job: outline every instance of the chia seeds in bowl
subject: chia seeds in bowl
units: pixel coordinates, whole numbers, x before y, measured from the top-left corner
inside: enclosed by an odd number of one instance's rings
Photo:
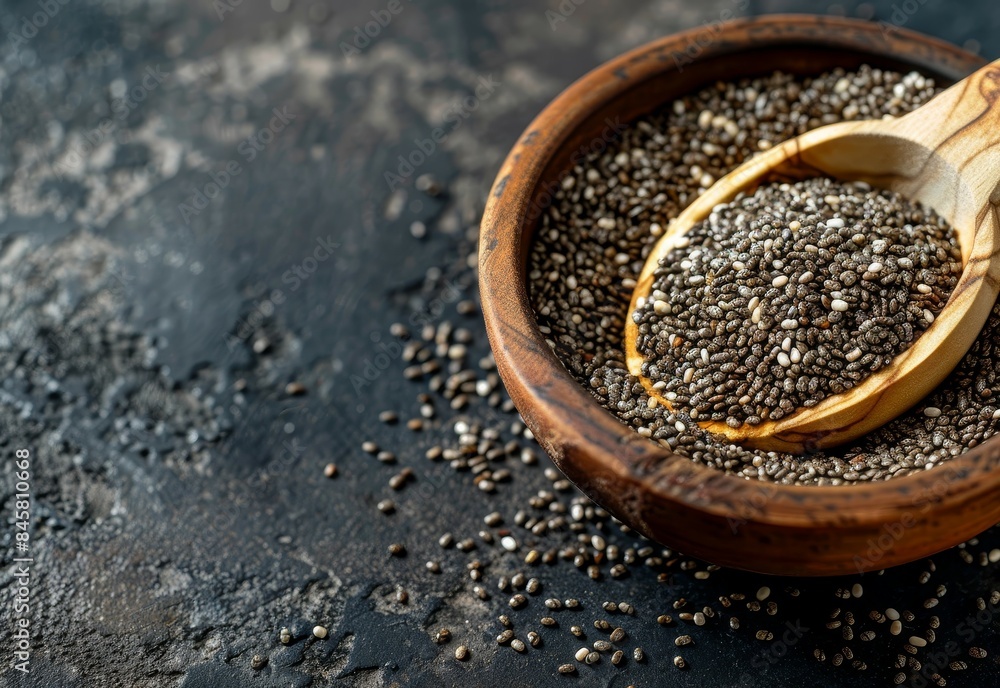
[[[774,182],[715,209],[707,219],[698,222],[658,264],[649,297],[641,297],[633,317],[638,326],[637,349],[644,359],[642,370],[650,396],[697,419],[723,421],[733,428],[779,419],[847,390],[896,359],[934,321],[955,285],[963,267],[955,233],[938,215],[889,191],[819,178],[791,184]]]
[[[991,403],[999,361],[992,355],[1000,314],[996,309],[973,347],[941,386],[907,413],[858,441],[805,456],[748,449],[701,431],[688,409],[674,411],[650,398],[640,381],[626,371],[622,339],[631,293],[651,247],[677,214],[706,188],[755,153],[816,127],[840,121],[902,115],[925,103],[938,92],[933,82],[916,73],[902,74],[864,67],[852,72],[837,70],[809,79],[780,74],[714,85],[668,104],[658,112],[634,123],[604,152],[590,156],[564,176],[552,204],[544,214],[529,259],[530,296],[542,333],[570,373],[606,408],[639,433],[692,460],[743,477],[787,484],[837,485],[884,480],[933,467],[968,450],[996,433],[1000,411]],[[950,288],[941,285],[939,299]]]

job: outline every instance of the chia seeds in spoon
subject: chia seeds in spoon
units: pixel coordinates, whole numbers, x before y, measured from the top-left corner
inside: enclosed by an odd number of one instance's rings
[[[650,295],[640,300],[633,317],[638,326],[637,349],[644,359],[643,373],[654,385],[658,398],[700,420],[724,421],[733,428],[778,419],[848,390],[895,359],[931,324],[949,297],[963,266],[955,234],[940,216],[889,191],[819,178],[791,184],[770,184],[715,209],[707,219],[695,225],[654,271]]]

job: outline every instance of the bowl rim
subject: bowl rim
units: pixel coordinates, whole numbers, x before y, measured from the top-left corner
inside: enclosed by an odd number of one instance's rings
[[[523,418],[558,465],[573,477],[584,470],[601,473],[601,481],[616,476],[645,485],[649,498],[665,500],[691,511],[732,518],[732,498],[754,486],[769,492],[766,507],[752,514],[756,522],[778,526],[847,528],[876,527],[915,510],[921,515],[945,502],[957,510],[989,497],[1000,479],[1000,439],[986,442],[934,468],[887,481],[839,486],[805,486],[770,483],[730,475],[671,452],[642,437],[606,410],[574,379],[544,341],[528,297],[524,232],[534,229],[534,219],[527,218],[547,166],[560,147],[593,112],[630,88],[671,70],[663,65],[665,56],[691,45],[705,30],[703,26],[649,42],[600,65],[568,87],[544,108],[520,136],[503,164],[490,191],[481,226],[479,268],[482,309],[499,371]],[[741,32],[762,38],[769,47],[817,41],[816,28],[823,30],[822,46],[883,55],[883,62],[893,55],[923,71],[963,73],[986,61],[944,41],[894,26],[889,30],[875,22],[804,14],[779,14],[725,21],[716,40],[702,49],[697,60],[747,51],[749,44],[724,40],[726,34]],[[1000,520],[1000,504],[986,517],[980,513],[973,526],[956,530],[955,540],[903,560],[910,560],[956,544]],[[639,531],[646,525],[634,511],[629,515]],[[577,413],[572,422],[558,414]],[[584,456],[584,466],[573,466]]]

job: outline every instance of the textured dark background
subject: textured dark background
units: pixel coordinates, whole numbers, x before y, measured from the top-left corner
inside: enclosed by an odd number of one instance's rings
[[[663,630],[653,620],[682,595],[702,606],[734,591],[753,593],[766,579],[733,571],[717,571],[705,582],[677,570],[666,585],[641,566],[627,578],[594,583],[566,562],[533,571],[545,588],[525,612],[511,612],[495,578],[523,568],[522,556],[480,543],[476,552],[441,551],[435,540],[445,531],[473,538],[494,508],[510,518],[538,490],[552,486],[539,469],[512,465],[513,480],[491,496],[474,489],[469,476],[426,461],[422,452],[449,428],[416,434],[375,420],[384,408],[415,416],[420,386],[403,380],[397,356],[385,371],[371,367],[394,321],[451,319],[474,332],[476,357],[486,352],[479,316],[456,315],[456,301],[475,298],[474,276],[465,263],[486,192],[506,150],[538,110],[572,80],[612,56],[662,35],[718,19],[744,1],[586,1],[554,27],[544,14],[559,3],[522,0],[402,0],[403,11],[358,54],[347,60],[340,45],[385,2],[193,1],[72,1],[24,41],[11,39],[40,8],[34,0],[5,0],[0,8],[0,408],[2,550],[0,581],[0,686],[589,685],[890,685],[902,641],[883,634],[864,649],[865,672],[814,661],[813,648],[837,652],[839,633],[824,628],[836,588],[855,580],[769,581],[774,590],[798,585],[801,598],[782,597],[780,615],[760,622],[780,634],[786,621],[810,629],[793,643],[760,644],[748,613],[738,634],[721,619],[694,631],[687,672],[672,667],[674,629]],[[614,669],[607,661],[570,679],[554,674],[581,644],[562,628],[523,656],[495,645],[499,613],[512,613],[520,636],[536,624],[546,596],[581,599],[580,623],[589,627],[603,599],[630,600],[638,610],[627,629],[649,658]],[[6,669],[10,655],[13,452],[23,447],[33,454],[32,673],[26,678]],[[911,0],[904,24],[995,58],[1000,54],[1000,13],[994,0]],[[947,582],[938,635],[942,646],[1000,582],[996,566],[967,565],[956,549],[936,556],[932,588]],[[391,193],[385,176],[452,108],[491,75],[499,85],[470,112],[413,176]],[[929,587],[917,583],[926,561],[864,579],[865,598],[845,605],[860,617],[876,606],[920,609]],[[743,14],[806,10],[888,20],[907,2],[840,3],[751,0]],[[417,474],[392,517],[375,511],[392,473],[358,448],[369,437],[397,453]],[[949,686],[989,686],[1000,680],[996,626],[991,612],[973,640],[991,656],[947,677]],[[244,140],[272,120],[275,108],[295,117],[251,161]],[[182,208],[231,160],[240,170],[204,208]],[[484,562],[491,600],[476,599],[464,565],[474,557]],[[287,274],[312,256],[318,241],[338,245],[298,284]],[[428,632],[450,626],[453,642],[437,647]],[[498,414],[479,402],[468,414],[496,423]],[[386,546],[405,541],[410,555],[389,560]],[[289,381],[302,381],[309,393],[291,398],[283,390]],[[329,460],[340,465],[341,477],[327,481],[321,471]],[[316,622],[332,631],[324,642],[307,636]],[[429,174],[441,188],[416,189],[414,179]],[[465,664],[452,658],[459,642],[473,649]],[[297,635],[287,648],[276,640],[282,625]],[[970,551],[989,550],[999,538],[988,533]],[[393,602],[397,585],[410,591],[409,605]],[[423,570],[430,557],[442,561],[441,576]],[[260,672],[249,667],[255,653],[270,660]],[[409,228],[424,222],[428,237],[418,241]],[[272,307],[267,297],[278,288],[286,298]],[[541,549],[573,539],[551,535]],[[636,538],[613,533],[623,550]]]

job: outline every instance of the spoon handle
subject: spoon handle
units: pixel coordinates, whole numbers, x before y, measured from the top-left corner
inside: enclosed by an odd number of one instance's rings
[[[924,149],[916,154],[922,167],[912,169],[911,174],[934,187],[934,208],[946,216],[951,216],[954,226],[980,226],[984,219],[980,213],[1000,207],[1000,101],[1000,59],[985,66],[940,94],[924,106],[889,125],[894,134],[914,142]],[[962,241],[965,246],[971,246],[971,242]]]

